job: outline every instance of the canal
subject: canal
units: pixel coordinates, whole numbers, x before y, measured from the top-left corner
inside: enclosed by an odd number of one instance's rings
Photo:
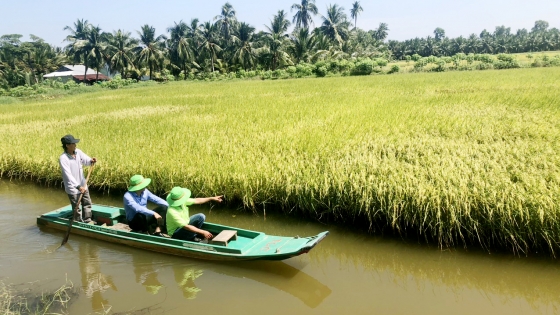
[[[247,262],[225,263],[209,262],[160,254],[103,242],[72,234],[67,245],[56,249],[64,236],[63,232],[36,226],[36,217],[43,213],[66,205],[69,201],[62,188],[42,186],[34,183],[1,179],[0,187],[0,281],[39,293],[54,290],[69,282],[77,289],[78,294],[73,296],[68,310],[69,314],[184,314],[188,313],[269,314],[553,314],[560,312],[560,265],[557,260],[546,257],[518,257],[505,253],[491,253],[476,249],[440,249],[436,246],[405,240],[369,235],[349,228],[304,221],[278,214],[256,214],[228,209],[193,206],[190,213],[205,212],[208,221],[284,236],[310,236],[329,229],[330,235],[308,254],[280,262]],[[123,200],[117,196],[91,192],[93,203],[121,206]]]

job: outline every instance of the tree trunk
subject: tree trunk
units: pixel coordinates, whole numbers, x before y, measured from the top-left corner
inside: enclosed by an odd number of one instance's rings
[[[87,62],[87,54],[84,54],[84,61],[85,71],[83,80],[84,84],[86,84],[86,80],[88,67]]]

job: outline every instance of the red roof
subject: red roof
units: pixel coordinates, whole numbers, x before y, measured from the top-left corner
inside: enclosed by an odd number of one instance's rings
[[[89,81],[102,80],[109,80],[109,77],[106,76],[100,73],[98,74],[87,74],[86,76],[86,80]],[[84,75],[73,75],[74,78],[80,81],[84,81]]]

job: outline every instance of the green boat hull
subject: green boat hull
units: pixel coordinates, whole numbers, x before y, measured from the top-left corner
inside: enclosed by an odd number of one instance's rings
[[[267,260],[282,260],[297,256],[308,252],[328,235],[328,231],[309,237],[290,237],[267,235],[265,233],[210,223],[205,223],[203,229],[207,230],[216,235],[225,230],[233,230],[237,232],[237,239],[228,241],[227,245],[219,244],[208,244],[158,237],[115,228],[120,224],[126,223],[124,209],[115,207],[93,204],[92,209],[94,220],[107,223],[102,226],[82,223],[74,221],[71,230],[72,234],[82,235],[87,237],[157,252],[198,259],[222,261]],[[65,231],[67,230],[72,211],[69,205],[37,217],[37,224],[42,227],[48,227]]]

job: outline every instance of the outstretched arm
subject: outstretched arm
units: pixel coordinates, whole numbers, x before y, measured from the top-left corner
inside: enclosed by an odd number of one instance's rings
[[[206,203],[210,201],[215,201],[221,203],[223,200],[223,195],[219,195],[221,196],[208,197],[202,198],[193,198],[194,202],[194,204],[202,204]]]

